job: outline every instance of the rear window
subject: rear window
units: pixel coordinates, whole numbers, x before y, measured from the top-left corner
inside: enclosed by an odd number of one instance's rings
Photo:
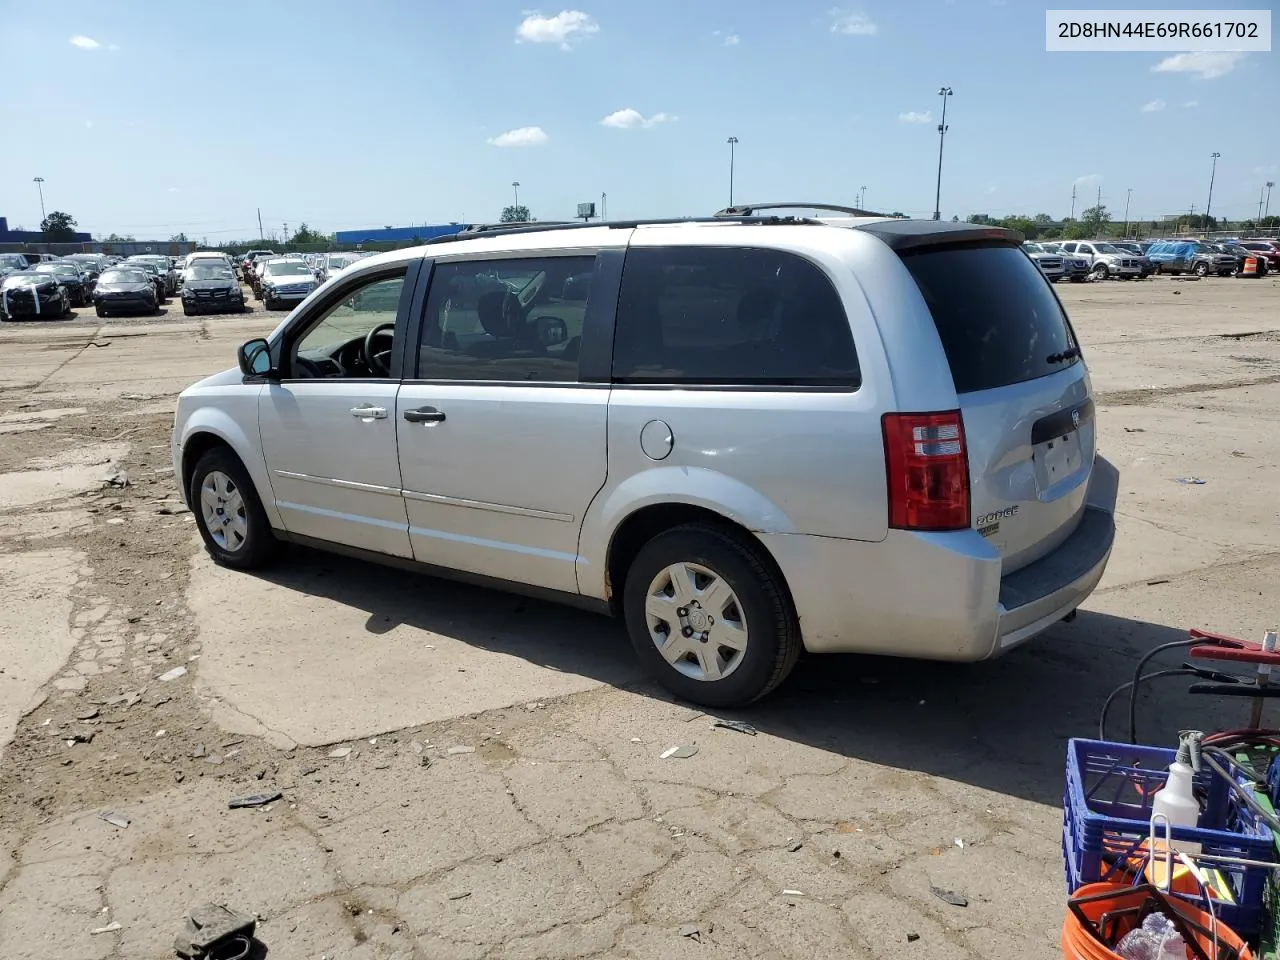
[[[779,250],[747,248],[668,247],[631,249],[627,251],[617,313],[614,355],[614,381],[625,383],[794,386],[857,388],[861,377],[848,321],[839,297],[829,278],[815,265],[800,256]]]
[[[930,309],[941,339],[958,393],[967,393],[1010,385],[1050,375],[1077,363],[1079,358],[1051,359],[1076,346],[1068,321],[1048,282],[1035,264],[1020,250],[1010,247],[978,246],[927,249],[919,252],[904,252],[902,258]]]

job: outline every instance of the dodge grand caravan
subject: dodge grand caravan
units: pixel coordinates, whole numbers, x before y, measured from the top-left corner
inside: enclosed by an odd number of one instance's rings
[[[174,465],[208,551],[219,564],[246,569],[266,563],[285,540],[602,609],[622,618],[638,655],[661,682],[681,697],[715,707],[747,703],[783,681],[801,652],[851,651],[964,662],[996,656],[1070,615],[1100,581],[1113,544],[1116,471],[1098,454],[1090,380],[1076,336],[1052,288],[1012,231],[972,225],[861,216],[774,216],[764,207],[738,207],[699,220],[465,230],[457,236],[361,260],[312,293],[270,335],[239,348],[239,367],[201,381],[180,394],[173,437]]]

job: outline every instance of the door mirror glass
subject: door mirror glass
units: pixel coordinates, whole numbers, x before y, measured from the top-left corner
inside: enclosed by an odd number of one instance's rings
[[[535,319],[536,335],[539,342],[546,348],[563,344],[567,341],[567,326],[566,321],[558,317],[545,316]]]
[[[239,367],[245,376],[263,376],[271,373],[272,363],[269,343],[264,339],[258,338],[245,342],[238,350]]]

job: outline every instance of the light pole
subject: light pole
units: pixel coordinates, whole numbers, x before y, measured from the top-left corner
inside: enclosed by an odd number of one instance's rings
[[[858,204],[858,209],[865,209],[865,192],[867,188],[864,184],[860,188],[860,194]]]
[[[729,187],[729,206],[733,207],[734,183],[735,149],[740,140],[735,136],[730,136],[726,141],[730,148]]]
[[[514,196],[514,206],[518,208],[519,207],[518,190],[521,184],[517,181],[513,181],[512,184]]]
[[[1211,229],[1210,213],[1212,197],[1213,186],[1216,173],[1216,160],[1221,157],[1220,153],[1216,151],[1211,154],[1212,163],[1208,197],[1205,209],[1205,225],[1206,237]]]
[[[945,135],[947,131],[946,116],[947,99],[954,93],[951,87],[941,87],[938,92],[942,100],[942,112],[941,121],[937,128],[940,135],[936,196],[935,194],[935,210],[933,216],[933,220],[940,220],[940,196],[943,150]]]
[[[42,185],[45,178],[37,176],[32,179],[37,185],[39,194],[42,217],[42,223],[46,218],[45,207],[43,199]]]
[[[1124,219],[1124,235],[1126,238],[1128,234],[1129,218],[1129,212],[1131,196],[1134,188],[1127,188],[1127,192]]]
[[[1266,187],[1266,203],[1263,217],[1265,218],[1269,217],[1269,206],[1271,190],[1274,185],[1274,181],[1267,181],[1265,185]]]

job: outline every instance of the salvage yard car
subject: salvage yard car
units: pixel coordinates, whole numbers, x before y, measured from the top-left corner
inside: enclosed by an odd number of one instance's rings
[[[1023,248],[1044,274],[1051,282],[1055,282],[1067,276],[1067,268],[1062,254],[1048,250],[1040,244],[1032,242],[1024,242]]]
[[[64,261],[52,261],[35,265],[32,271],[51,275],[66,292],[69,303],[73,306],[87,306],[91,299],[92,285],[76,264]]]
[[[27,270],[10,273],[0,280],[0,317],[7,321],[23,319],[59,319],[65,317],[72,307],[66,290],[52,273]]]
[[[801,653],[846,651],[959,661],[996,657],[1073,614],[1102,577],[1113,542],[1117,472],[1097,452],[1094,403],[1084,357],[1062,306],[1011,230],[966,224],[857,216],[781,218],[742,206],[694,221],[469,230],[454,237],[361,260],[310,298],[267,337],[241,345],[238,365],[181,392],[172,437],[173,468],[212,559],[241,570],[266,565],[281,540],[301,543],[570,602],[621,616],[640,660],[677,696],[716,707],[751,702],[782,682]],[[474,299],[457,296],[479,277],[492,283]]]
[[[1089,261],[1090,276],[1095,280],[1103,280],[1111,278],[1130,279],[1142,276],[1142,264],[1140,259],[1131,253],[1105,242],[1095,241],[1084,242],[1068,241],[1061,244],[1064,251]]]
[[[266,308],[272,310],[295,305],[307,297],[318,285],[311,270],[301,258],[280,258],[266,261],[262,268],[262,272],[259,284],[262,299]]]
[[[93,298],[97,317],[107,317],[113,313],[132,312],[157,313],[160,307],[160,297],[154,276],[141,266],[131,265],[121,265],[109,268],[102,273],[96,285]]]
[[[246,308],[243,292],[231,267],[209,260],[198,260],[187,270],[181,296],[184,315],[231,311],[244,312]]]

